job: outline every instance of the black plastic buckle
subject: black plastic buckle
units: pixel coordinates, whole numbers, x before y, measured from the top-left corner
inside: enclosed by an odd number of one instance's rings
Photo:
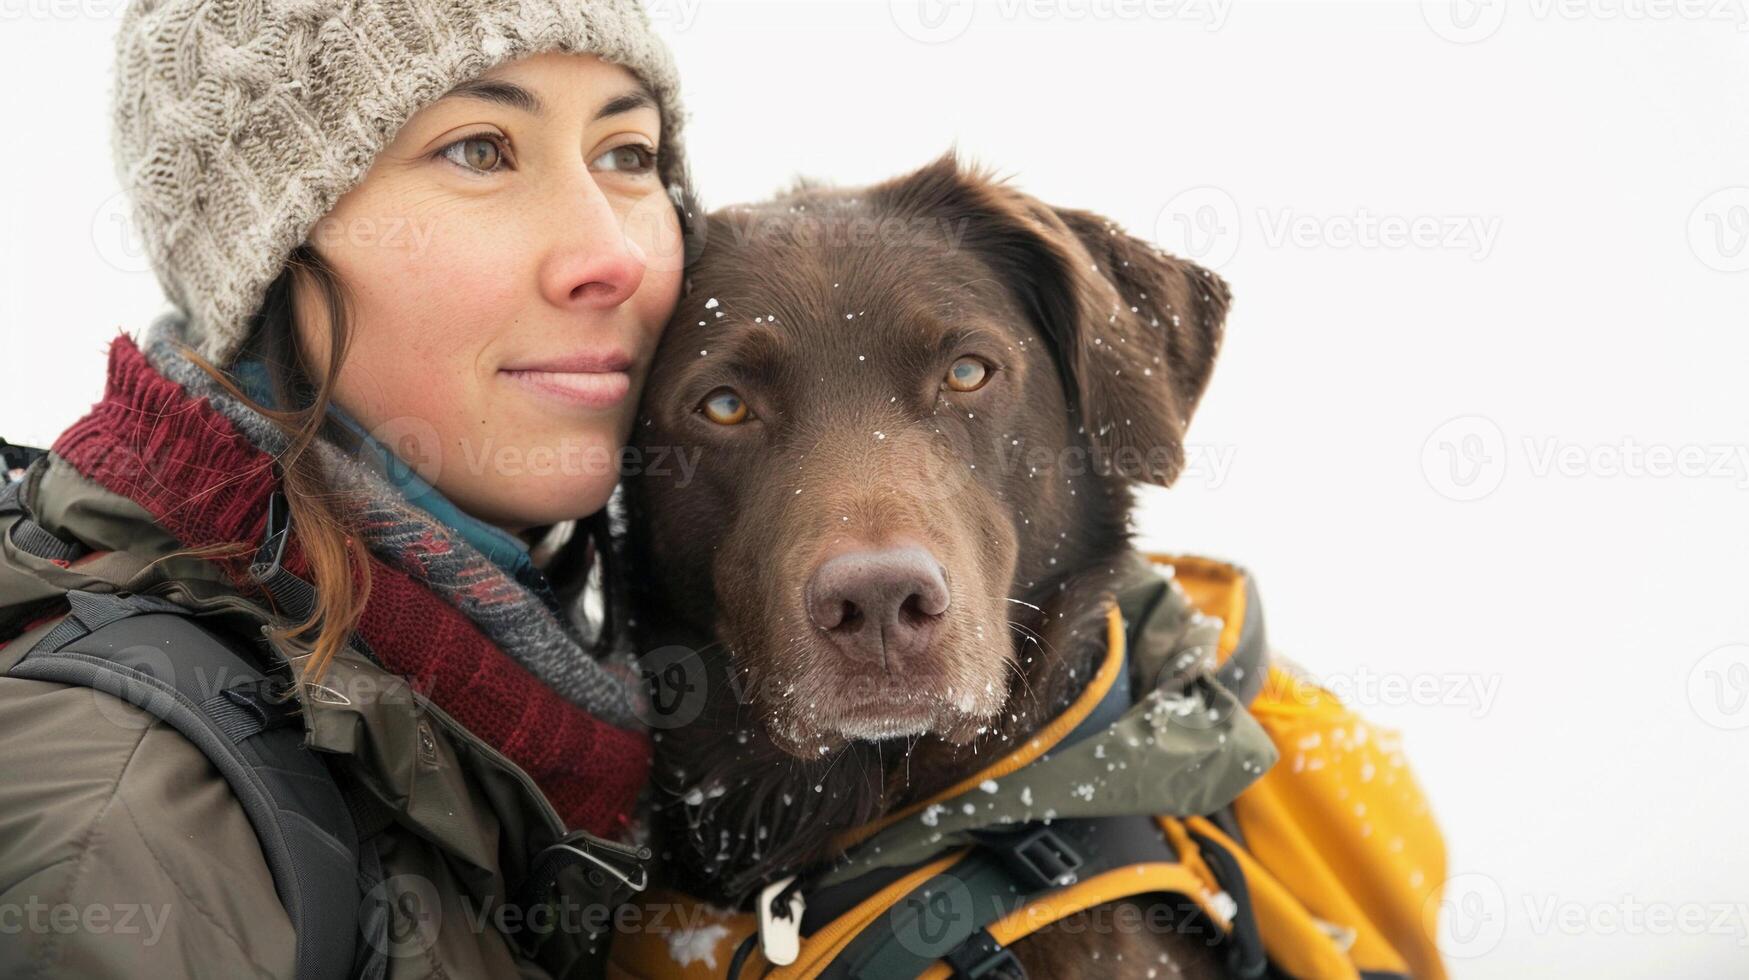
[[[1057,887],[1074,883],[1078,871],[1084,863],[1082,856],[1066,841],[1048,826],[1038,825],[1030,829],[978,835],[982,841],[993,849],[1013,873],[1034,889]]]
[[[987,929],[979,929],[943,958],[952,969],[955,980],[1025,980],[1027,975],[1023,967],[1010,949],[1001,945]]]

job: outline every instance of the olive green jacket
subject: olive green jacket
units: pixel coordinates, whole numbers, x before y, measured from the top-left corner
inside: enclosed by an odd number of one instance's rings
[[[182,556],[152,564],[178,547],[144,509],[84,477],[52,454],[31,468],[21,489],[37,523],[63,540],[81,542],[94,553],[68,564],[35,556],[14,543],[16,516],[0,517],[0,642],[0,753],[0,977],[293,977],[295,940],[252,825],[228,784],[197,747],[165,723],[115,697],[92,689],[6,676],[48,626],[22,627],[57,611],[58,597],[68,589],[152,594],[251,634],[275,621],[268,609],[239,595],[211,562]],[[382,864],[381,898],[390,911],[386,956],[387,978],[591,976],[600,958],[588,938],[610,912],[579,868],[561,872],[559,898],[521,937],[545,937],[526,957],[506,933],[523,925],[520,907],[505,902],[522,883],[534,855],[558,841],[584,843],[596,852],[618,846],[570,833],[528,774],[363,653],[349,647],[338,654],[321,686],[299,695],[308,748],[330,754],[340,774],[362,788],[388,824],[375,840]]]

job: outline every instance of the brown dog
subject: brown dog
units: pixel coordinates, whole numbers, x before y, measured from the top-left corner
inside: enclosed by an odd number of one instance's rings
[[[1133,478],[1169,485],[1183,464],[1183,434],[1212,370],[1230,295],[1219,277],[1159,251],[1088,212],[1053,208],[959,163],[951,152],[913,174],[853,191],[802,184],[772,202],[711,213],[703,252],[653,363],[632,443],[697,459],[696,474],[654,468],[628,481],[629,551],[642,644],[703,648],[686,723],[658,734],[659,829],[669,882],[721,903],[743,903],[760,885],[836,857],[835,837],[963,779],[1063,709],[1089,677],[1102,645],[1100,581],[1128,551]],[[1073,976],[1093,960],[1158,965],[1158,975],[1220,975],[1214,955],[1200,938],[1046,929],[1015,946],[1033,976]]]

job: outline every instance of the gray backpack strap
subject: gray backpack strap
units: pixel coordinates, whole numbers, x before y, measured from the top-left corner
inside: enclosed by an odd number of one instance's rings
[[[233,648],[243,644],[193,619],[185,608],[145,595],[74,591],[66,593],[71,613],[47,633],[9,672],[11,676],[91,687],[128,702],[165,721],[201,749],[228,782],[256,832],[282,904],[296,932],[296,977],[300,980],[325,980],[352,975],[359,950],[360,848],[353,816],[334,776],[317,754],[305,747],[297,704],[282,677],[265,675],[251,657]]]

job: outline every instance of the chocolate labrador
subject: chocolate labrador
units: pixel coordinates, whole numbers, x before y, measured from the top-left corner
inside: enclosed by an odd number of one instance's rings
[[[697,460],[694,471],[654,470],[628,478],[626,499],[636,627],[643,645],[699,649],[685,723],[658,733],[659,838],[668,882],[723,904],[743,903],[764,883],[834,859],[838,835],[949,786],[1006,752],[1074,699],[1104,648],[1099,581],[1129,549],[1133,480],[1169,485],[1184,464],[1183,434],[1209,378],[1230,297],[1223,281],[1085,211],[1051,207],[949,154],[913,173],[865,188],[841,189],[803,182],[770,202],[711,212],[678,309],[655,356],[632,442],[647,455],[677,451]],[[1033,976],[1075,976],[1093,962],[1168,963],[1158,975],[1220,976],[1218,959],[1202,939],[1051,927],[1016,944],[1015,954]]]

